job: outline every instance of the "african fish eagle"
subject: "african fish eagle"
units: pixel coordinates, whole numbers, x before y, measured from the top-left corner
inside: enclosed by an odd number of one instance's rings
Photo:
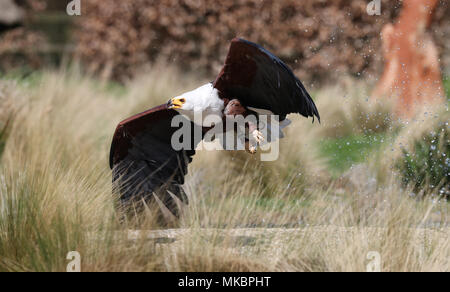
[[[199,112],[220,115],[224,120],[226,116],[246,115],[261,109],[279,117],[280,125],[287,121],[286,116],[291,113],[297,113],[307,117],[317,117],[320,122],[319,113],[313,101],[303,85],[288,66],[277,57],[259,45],[236,37],[232,42],[223,68],[215,81],[192,91],[171,99],[167,103],[131,117],[123,121],[118,125],[113,138],[110,154],[110,166],[113,171],[113,182],[120,194],[121,201],[125,206],[131,202],[153,200],[155,195],[176,217],[179,213],[177,205],[180,201],[187,204],[188,199],[182,187],[188,166],[195,152],[195,147],[203,138],[192,141],[194,148],[188,149],[174,150],[171,144],[171,136],[178,129],[171,126],[171,120],[176,116],[181,114],[189,119],[193,127],[202,127],[202,134],[209,128],[204,125],[195,124],[192,118],[194,112]],[[256,125],[250,125],[252,135],[260,143],[264,138]],[[247,150],[254,154],[255,148],[251,145]]]

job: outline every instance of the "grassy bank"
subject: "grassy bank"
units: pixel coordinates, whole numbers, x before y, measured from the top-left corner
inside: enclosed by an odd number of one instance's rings
[[[66,253],[75,250],[82,255],[82,271],[366,271],[368,251],[380,252],[383,271],[449,271],[450,246],[448,228],[449,204],[441,198],[424,196],[434,191],[425,189],[423,198],[411,196],[415,186],[403,185],[398,173],[385,164],[370,163],[371,158],[385,147],[400,147],[392,141],[403,137],[408,140],[409,124],[390,119],[388,105],[369,106],[363,86],[337,94],[342,90],[326,89],[314,93],[324,122],[320,125],[295,116],[281,147],[280,157],[276,162],[264,163],[246,153],[198,152],[189,170],[186,187],[191,202],[183,211],[179,227],[189,231],[183,239],[173,242],[149,240],[145,235],[129,238],[128,229],[155,230],[162,228],[153,220],[151,209],[140,215],[138,220],[120,224],[114,205],[117,199],[111,193],[111,176],[108,164],[109,146],[116,124],[130,115],[164,102],[170,97],[195,87],[203,81],[182,75],[172,68],[160,67],[123,86],[100,83],[77,72],[44,72],[34,79],[3,78],[0,83],[0,148],[4,145],[0,163],[0,271],[66,271]],[[282,237],[270,233],[245,237],[232,235],[234,228],[281,228],[287,231]],[[397,156],[397,151],[388,151],[383,154],[385,158]],[[384,173],[384,179],[377,178],[377,168]],[[205,236],[204,228],[213,230]],[[425,240],[416,241],[417,235]],[[421,123],[433,123],[425,119]]]

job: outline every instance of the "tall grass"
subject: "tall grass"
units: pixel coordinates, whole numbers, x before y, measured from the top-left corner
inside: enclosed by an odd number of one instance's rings
[[[412,188],[402,188],[394,176],[386,183],[369,189],[364,183],[350,187],[331,178],[322,160],[317,158],[318,141],[327,136],[317,123],[313,125],[304,119],[296,118],[282,143],[279,161],[266,164],[247,154],[199,151],[190,167],[186,187],[191,202],[183,210],[178,230],[159,231],[151,209],[145,211],[134,221],[121,223],[114,207],[117,199],[111,192],[111,176],[107,160],[111,138],[117,123],[132,114],[161,103],[183,91],[193,88],[202,83],[192,77],[180,74],[174,69],[160,67],[123,87],[102,84],[75,71],[45,72],[32,85],[25,82],[0,81],[0,127],[9,119],[8,133],[0,163],[0,271],[65,271],[67,263],[66,255],[70,250],[81,253],[82,271],[365,271],[367,262],[366,256],[369,251],[378,251],[382,258],[382,269],[388,271],[449,271],[448,203],[434,200],[417,200],[409,197]],[[326,106],[335,107],[335,103],[322,97],[320,92],[318,102],[325,123],[332,123]]]

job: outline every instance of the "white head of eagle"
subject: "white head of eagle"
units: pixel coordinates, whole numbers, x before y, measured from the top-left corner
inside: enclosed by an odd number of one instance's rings
[[[196,122],[196,119],[194,119],[194,115],[198,115],[201,114],[202,120],[202,126],[212,126],[209,124],[204,124],[205,118],[209,115],[214,115],[222,117],[225,104],[223,99],[219,98],[219,94],[217,89],[213,87],[213,83],[208,83],[192,91],[183,94],[177,97],[172,98],[167,105],[169,109],[174,109],[178,112],[188,117],[192,121]]]

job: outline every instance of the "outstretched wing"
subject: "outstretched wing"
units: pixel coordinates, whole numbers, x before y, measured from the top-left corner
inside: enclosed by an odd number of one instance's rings
[[[219,91],[222,97],[239,99],[245,106],[270,110],[275,114],[280,116],[280,120],[284,120],[287,114],[292,113],[298,113],[306,117],[312,117],[316,116],[320,122],[320,116],[316,107],[312,99],[300,81],[286,64],[277,57],[262,47],[246,40],[237,38],[233,39],[223,68],[214,83],[214,87]]]
[[[110,166],[113,171],[113,183],[120,193],[122,202],[126,203],[142,199],[147,200],[152,199],[155,193],[172,213],[178,215],[176,203],[167,191],[175,195],[184,203],[188,203],[188,199],[181,186],[184,182],[184,177],[187,173],[188,164],[192,161],[192,157],[195,153],[195,148],[202,138],[195,139],[194,133],[196,125],[189,121],[191,129],[191,137],[184,137],[192,140],[189,149],[174,150],[171,144],[172,134],[180,128],[170,126],[172,119],[176,116],[182,117],[176,111],[168,109],[166,105],[161,105],[123,121],[118,125],[113,138],[110,154]]]

